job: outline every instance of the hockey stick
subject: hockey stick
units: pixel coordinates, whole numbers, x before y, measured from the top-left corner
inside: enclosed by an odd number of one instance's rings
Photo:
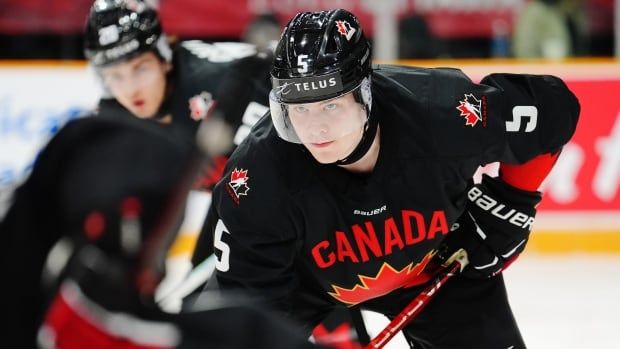
[[[462,271],[464,267],[468,264],[467,254],[464,249],[460,249],[451,256],[443,265],[447,268],[435,278],[434,282],[425,289],[416,297],[395,317],[389,323],[364,349],[375,349],[382,348],[401,330],[419,314],[434,297],[439,289],[453,276],[457,273]]]
[[[182,300],[207,282],[215,270],[215,255],[212,254],[206,259],[193,269],[179,282],[169,291],[164,294],[156,294],[156,301],[163,310],[173,313],[178,313],[181,309]]]

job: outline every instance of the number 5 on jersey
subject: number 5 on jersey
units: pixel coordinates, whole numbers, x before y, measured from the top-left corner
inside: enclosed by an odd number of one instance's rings
[[[219,259],[216,254],[216,261],[215,263],[216,269],[222,272],[225,272],[229,270],[229,266],[230,248],[222,239],[224,233],[229,234],[228,228],[224,225],[223,221],[220,219],[217,223],[215,230],[214,239],[214,245],[215,249],[221,252]]]
[[[506,121],[506,130],[509,132],[519,132],[521,129],[521,125],[522,119],[527,119],[524,132],[528,133],[534,131],[537,125],[537,117],[538,111],[535,106],[515,106],[512,111],[513,121]]]

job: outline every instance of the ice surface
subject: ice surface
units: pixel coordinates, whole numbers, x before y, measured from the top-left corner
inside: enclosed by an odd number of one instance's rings
[[[608,256],[571,254],[554,256],[525,254],[505,272],[505,277],[511,304],[525,341],[529,349],[620,348],[619,336],[620,332],[620,255]],[[364,313],[371,336],[376,334],[388,323],[382,316],[370,313]],[[408,348],[403,336],[399,334],[385,349]]]

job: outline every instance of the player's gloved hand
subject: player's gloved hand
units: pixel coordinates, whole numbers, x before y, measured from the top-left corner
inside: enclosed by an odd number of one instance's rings
[[[496,275],[508,266],[523,251],[528,240],[536,212],[536,206],[540,201],[542,197],[540,192],[534,192],[524,191],[511,186],[500,179],[484,175],[481,183],[473,186],[468,191],[468,200],[465,212],[459,219],[440,247],[437,256],[442,261],[446,261],[457,249],[464,248],[467,252],[470,263],[462,272],[463,276],[480,279],[488,278]]]

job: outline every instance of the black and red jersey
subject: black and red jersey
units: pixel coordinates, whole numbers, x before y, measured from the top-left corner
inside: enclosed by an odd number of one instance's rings
[[[217,260],[217,284],[224,290],[240,288],[257,294],[276,306],[313,326],[336,304],[364,306],[369,300],[388,299],[393,291],[413,286],[425,281],[423,270],[465,208],[467,187],[478,167],[492,162],[523,163],[541,154],[557,151],[568,141],[575,129],[579,112],[578,101],[561,80],[552,76],[495,74],[485,77],[480,84],[474,83],[458,69],[429,69],[394,66],[377,66],[372,73],[372,112],[379,117],[380,153],[374,170],[368,174],[355,174],[335,165],[321,165],[300,145],[287,142],[279,138],[268,115],[263,117],[229,159],[223,179],[214,188],[211,212],[206,225],[213,237]]]

